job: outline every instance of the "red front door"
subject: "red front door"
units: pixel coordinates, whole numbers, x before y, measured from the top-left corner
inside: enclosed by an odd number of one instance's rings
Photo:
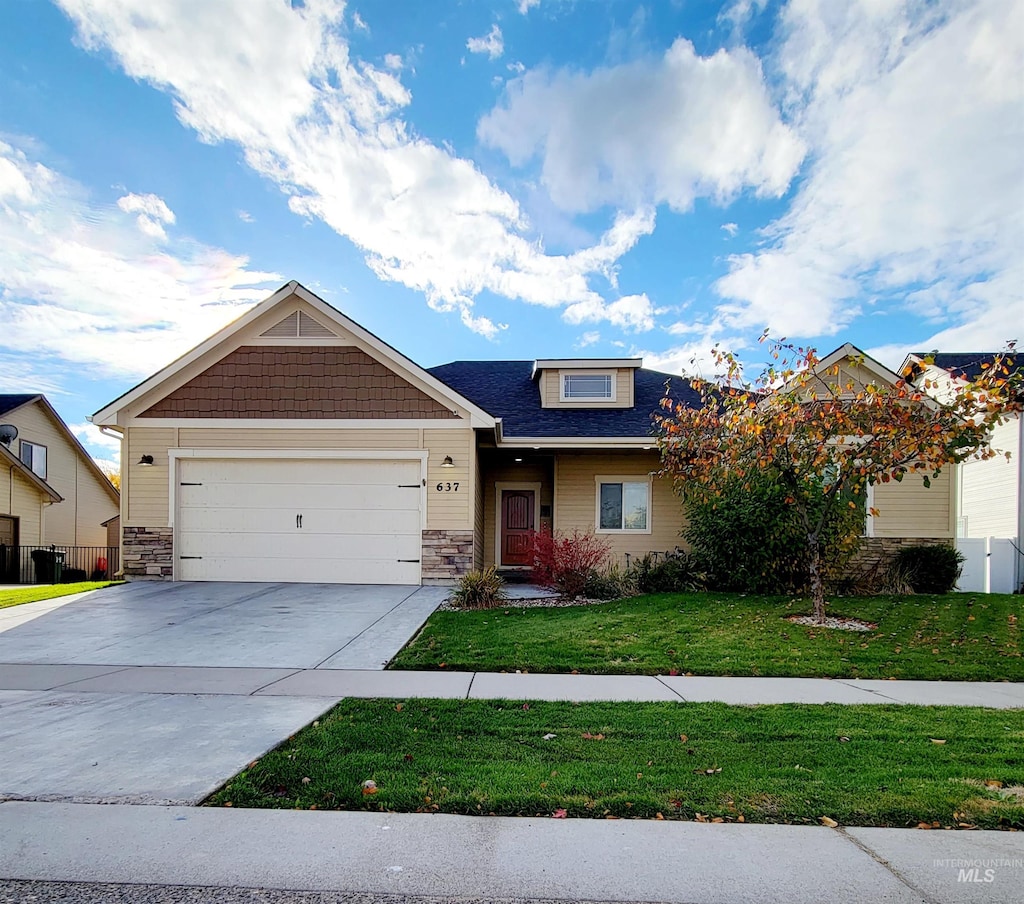
[[[530,560],[530,535],[534,528],[534,516],[535,490],[502,490],[501,499],[501,558],[500,565],[511,566],[527,566],[532,564]]]

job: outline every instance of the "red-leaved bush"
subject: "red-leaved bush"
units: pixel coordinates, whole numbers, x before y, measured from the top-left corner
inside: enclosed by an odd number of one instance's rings
[[[532,577],[536,583],[558,590],[561,595],[569,599],[582,595],[589,575],[605,566],[610,556],[610,544],[592,532],[575,529],[569,533],[560,532],[553,535],[549,531],[534,532],[531,537]]]

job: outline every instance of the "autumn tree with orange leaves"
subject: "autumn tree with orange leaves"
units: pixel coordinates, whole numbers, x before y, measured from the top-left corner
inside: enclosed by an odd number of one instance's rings
[[[971,457],[989,458],[999,453],[990,446],[991,429],[1022,408],[1021,374],[1013,369],[1012,349],[985,362],[979,377],[937,400],[928,395],[929,384],[918,388],[904,379],[861,382],[843,374],[839,362],[824,368],[815,350],[768,339],[767,331],[760,340],[768,346],[772,362],[752,384],[744,380],[741,362],[731,353],[715,348],[713,354],[720,373],[713,380],[691,379],[702,403],[696,408],[665,398],[656,420],[663,475],[670,476],[683,500],[704,503],[720,498],[735,481],[760,476],[785,488],[785,500],[806,536],[809,585],[817,623],[824,623],[825,605],[822,566],[826,528],[839,506],[857,506],[856,498],[865,499],[867,487],[919,474],[926,488],[942,468]]]

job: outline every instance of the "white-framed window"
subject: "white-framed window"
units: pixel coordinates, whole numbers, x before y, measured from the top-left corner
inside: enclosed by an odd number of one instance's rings
[[[615,379],[613,373],[563,373],[561,380],[561,401],[615,401]]]
[[[20,455],[21,461],[31,469],[36,475],[45,480],[47,477],[47,448],[46,446],[22,440],[20,443]]]
[[[628,476],[598,476],[596,480],[596,513],[595,522],[598,533],[621,532],[651,533],[650,499],[651,495],[651,483],[649,477]]]

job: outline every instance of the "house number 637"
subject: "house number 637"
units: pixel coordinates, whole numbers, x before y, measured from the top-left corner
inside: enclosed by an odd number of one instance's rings
[[[439,482],[436,486],[436,492],[457,492],[459,488],[459,482]]]

